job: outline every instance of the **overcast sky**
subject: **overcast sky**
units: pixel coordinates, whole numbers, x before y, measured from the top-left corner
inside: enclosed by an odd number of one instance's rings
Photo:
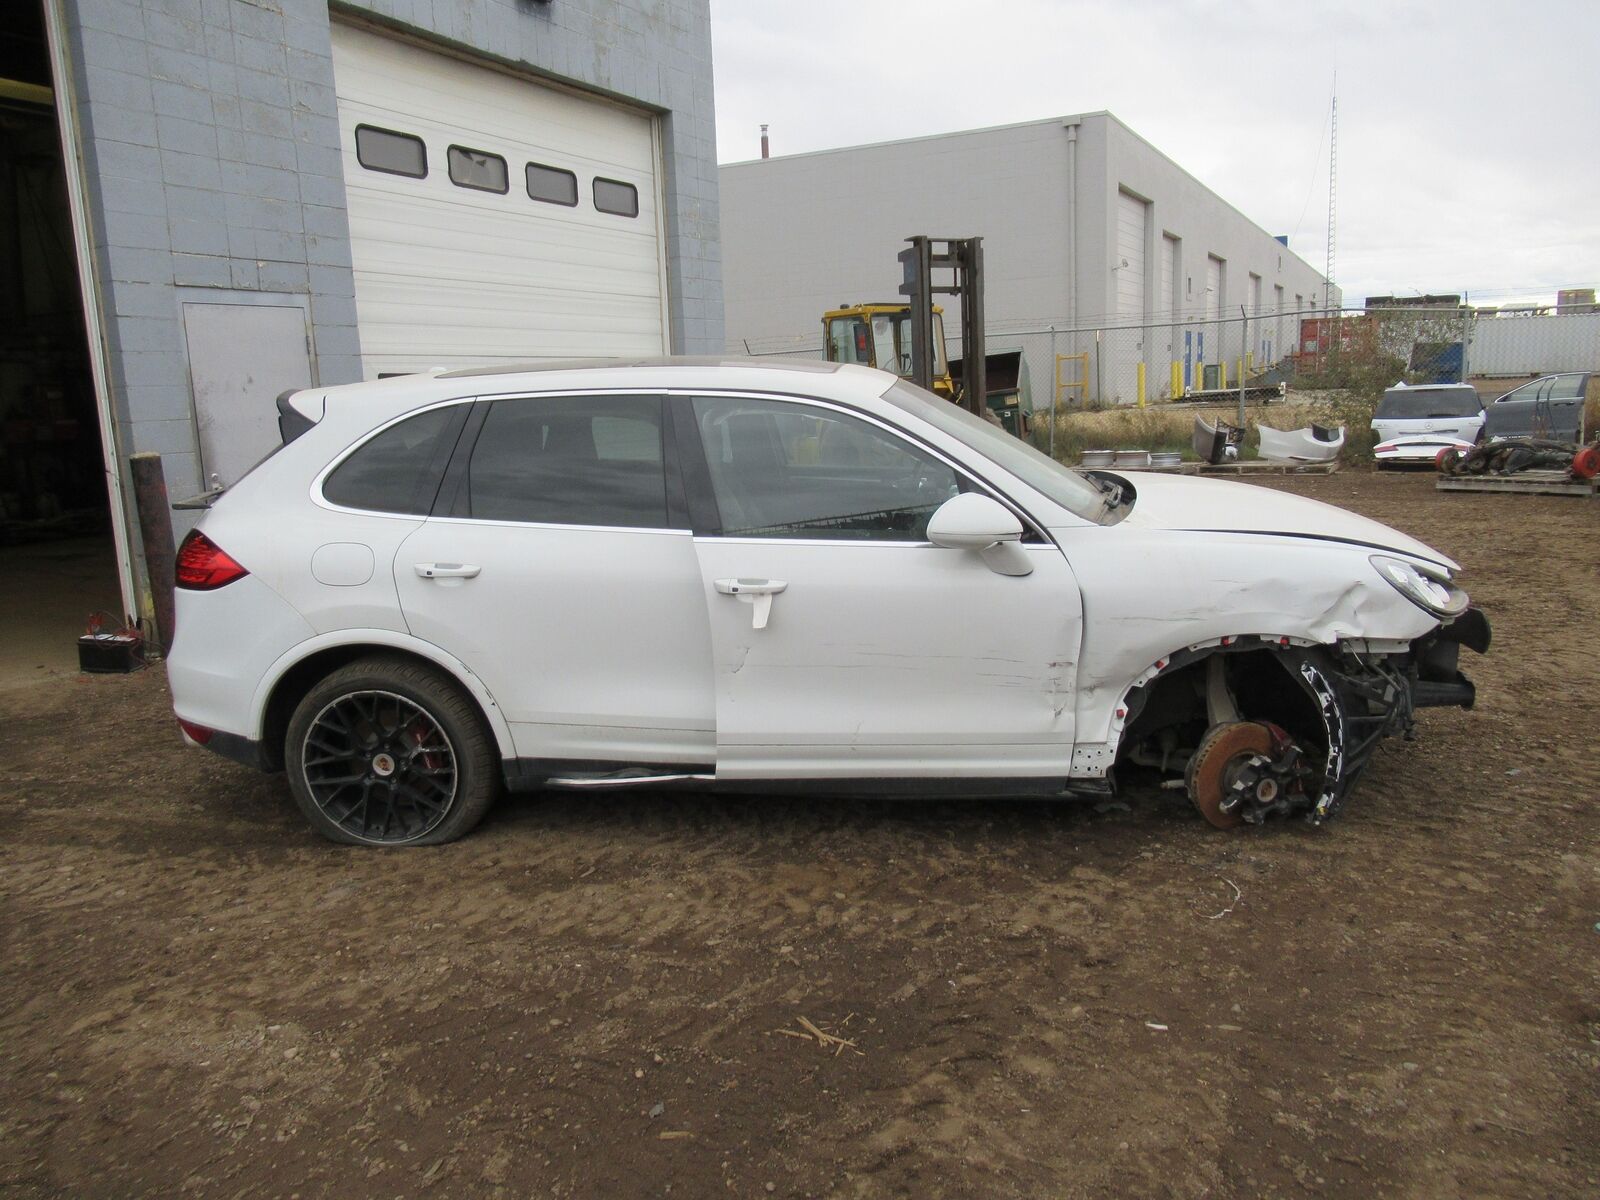
[[[1270,232],[1291,234],[1291,247],[1320,270],[1325,258],[1328,192],[1328,109],[1338,71],[1337,281],[1350,304],[1372,294],[1467,291],[1475,300],[1553,299],[1556,288],[1600,285],[1600,0],[1386,0],[1334,3],[1305,0],[821,0],[712,0],[719,161],[759,157],[759,124],[767,122],[777,155],[1108,109]]]

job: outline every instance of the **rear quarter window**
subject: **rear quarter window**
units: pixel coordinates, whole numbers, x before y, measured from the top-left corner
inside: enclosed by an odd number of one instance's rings
[[[322,491],[325,501],[343,507],[396,514],[426,515],[431,508],[440,483],[447,457],[466,413],[466,405],[450,405],[407,418],[378,433],[345,458],[326,478]]]

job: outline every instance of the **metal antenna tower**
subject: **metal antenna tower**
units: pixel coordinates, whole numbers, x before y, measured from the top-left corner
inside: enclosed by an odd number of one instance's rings
[[[1333,300],[1336,239],[1336,179],[1337,157],[1337,84],[1335,75],[1330,114],[1329,145],[1329,177],[1325,277],[1325,307],[1330,314],[1334,308]]]

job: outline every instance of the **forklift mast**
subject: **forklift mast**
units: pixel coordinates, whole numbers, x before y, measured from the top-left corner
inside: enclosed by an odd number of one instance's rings
[[[960,297],[963,371],[964,376],[959,401],[973,413],[983,415],[987,391],[983,296],[983,269],[982,238],[933,238],[923,234],[908,238],[909,247],[899,253],[904,279],[898,291],[909,298],[912,339],[912,381],[931,390],[933,385],[933,295],[950,294]],[[934,272],[944,270],[954,272],[950,283],[935,283]]]

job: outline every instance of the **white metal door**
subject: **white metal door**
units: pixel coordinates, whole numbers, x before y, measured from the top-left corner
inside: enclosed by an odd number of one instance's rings
[[[203,486],[231,485],[280,443],[275,398],[285,390],[308,387],[313,383],[308,345],[306,309],[290,305],[246,305],[190,302],[182,308]]]
[[[1135,323],[1143,319],[1145,312],[1145,279],[1148,206],[1144,199],[1119,191],[1117,207],[1117,244],[1116,281],[1117,313]]]
[[[333,49],[360,338],[367,375],[498,361],[661,354],[668,348],[655,117],[604,101],[576,94],[349,26],[333,25]],[[357,125],[419,138],[427,148],[423,178],[362,166],[356,142]],[[462,150],[503,160],[505,193],[453,182],[452,167]],[[549,196],[548,180],[570,183],[572,203],[531,198],[526,170],[530,163],[544,169],[538,190]],[[626,207],[631,188],[637,215],[603,210]]]

